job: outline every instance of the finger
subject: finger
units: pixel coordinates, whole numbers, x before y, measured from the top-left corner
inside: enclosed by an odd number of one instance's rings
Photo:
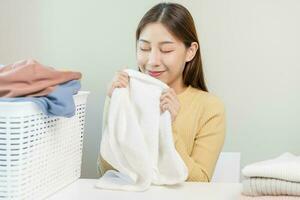
[[[164,112],[168,110],[169,111],[171,115],[172,121],[174,120],[178,112],[176,108],[171,102],[169,99],[165,99],[161,104],[161,111]]]
[[[118,81],[114,81],[113,84],[113,88],[118,88],[127,87],[127,83],[126,82],[121,80],[116,80]]]
[[[177,102],[177,97],[172,94],[171,92],[166,92],[168,93],[164,93],[161,97],[161,99],[167,98],[174,102]]]
[[[179,100],[176,99],[176,100],[170,98],[170,96],[163,96],[163,98],[161,100],[161,105],[164,106],[162,105],[167,104],[171,105],[169,106],[171,110],[169,110],[175,113],[175,114],[179,111],[180,107],[180,103]],[[162,110],[164,110],[163,107]]]
[[[123,72],[119,72],[119,75],[124,77],[128,78],[129,76],[127,72],[121,71]]]
[[[166,111],[168,108],[169,107],[168,104],[164,104],[160,106],[160,109],[162,113]]]
[[[174,101],[179,103],[179,101],[176,93],[174,89],[172,88],[170,88],[169,92],[170,96]]]
[[[170,104],[173,105],[174,104],[171,99],[167,96],[166,95],[163,99],[162,98],[160,102],[161,106],[162,106],[166,104]]]
[[[165,98],[161,100],[160,103],[161,105],[168,104],[168,103],[172,104],[172,102],[169,98]]]
[[[162,105],[162,110],[161,108],[162,112],[169,111],[173,122],[173,120],[174,120],[177,114],[177,112],[174,107],[169,104],[166,104]]]
[[[127,87],[128,84],[127,81],[121,80],[117,81],[119,82],[121,87]]]
[[[123,82],[127,84],[128,84],[129,80],[128,78],[120,77],[116,80],[122,82]]]
[[[161,95],[160,100],[162,100],[166,98],[171,99],[169,95],[167,94],[169,93],[165,93]]]
[[[165,111],[165,107],[163,106],[167,103],[163,102],[161,102],[160,104],[160,108],[161,112],[164,112]]]
[[[119,79],[126,80],[124,81],[129,82],[129,75],[126,73],[119,73],[117,79],[117,80]]]
[[[172,107],[172,103],[170,99],[165,98],[160,104],[162,110],[164,111],[171,107]]]
[[[114,89],[119,87],[119,82],[113,82],[112,85],[112,90],[114,90]]]

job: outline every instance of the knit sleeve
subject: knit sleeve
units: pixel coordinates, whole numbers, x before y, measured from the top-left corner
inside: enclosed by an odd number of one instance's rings
[[[97,166],[98,172],[101,176],[108,170],[113,169],[113,167],[103,159],[99,151],[97,162]],[[106,126],[107,122],[107,116],[109,111],[110,97],[107,96],[105,100],[103,112],[102,121],[102,134],[104,131],[104,127]]]
[[[190,156],[186,150],[186,147],[183,141],[180,137],[176,132],[176,130],[173,130],[175,145],[176,149],[180,155],[187,166],[189,173],[187,181],[195,181],[208,182],[211,180],[216,163],[224,142],[225,136],[225,115],[224,108],[223,104],[219,101],[212,100],[214,101],[209,102],[205,108],[206,111],[199,121],[199,128],[195,138],[192,151]]]

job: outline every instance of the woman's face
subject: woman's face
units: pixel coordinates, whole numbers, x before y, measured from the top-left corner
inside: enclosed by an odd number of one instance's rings
[[[184,68],[186,62],[189,61],[188,50],[185,46],[183,42],[174,37],[161,23],[149,23],[141,32],[140,37],[137,42],[137,62],[139,67],[142,72],[147,74],[162,81],[171,87],[177,86],[177,84],[183,84],[182,75]]]

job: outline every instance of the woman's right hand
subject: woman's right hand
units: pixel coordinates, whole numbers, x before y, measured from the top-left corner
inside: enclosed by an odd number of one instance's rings
[[[118,71],[115,75],[108,89],[107,95],[110,97],[111,97],[113,92],[115,88],[124,88],[128,86],[129,81],[129,77],[127,73],[123,71]]]

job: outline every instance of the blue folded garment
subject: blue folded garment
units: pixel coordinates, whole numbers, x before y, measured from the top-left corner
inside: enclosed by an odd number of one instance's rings
[[[45,114],[49,116],[59,116],[70,117],[74,116],[75,112],[75,104],[73,99],[73,95],[77,93],[79,90],[81,86],[80,81],[76,80],[73,80],[57,86],[54,91],[49,94],[45,96],[39,97],[30,97],[8,98],[0,98],[0,101],[5,102],[19,102],[30,101],[36,103],[40,108],[43,112]]]

